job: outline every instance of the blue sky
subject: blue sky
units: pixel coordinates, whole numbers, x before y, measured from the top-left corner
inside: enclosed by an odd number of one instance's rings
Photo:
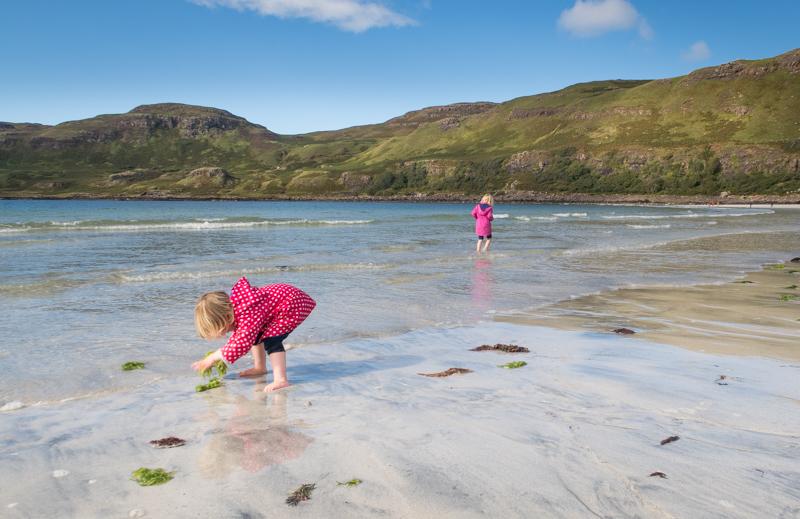
[[[468,0],[134,0],[7,0],[0,5],[0,24],[4,45],[0,57],[0,121],[53,124],[108,113],[123,113],[141,104],[176,102],[223,108],[284,135],[381,122],[414,109],[457,102],[498,101],[555,90],[580,82],[614,78],[634,79],[674,77],[698,68],[743,58],[752,59],[774,56],[800,46],[800,2],[796,0],[743,1],[691,0],[560,0],[479,2]]]

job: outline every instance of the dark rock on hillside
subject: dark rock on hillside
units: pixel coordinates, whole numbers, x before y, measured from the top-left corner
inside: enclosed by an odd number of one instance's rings
[[[223,179],[227,178],[229,175],[227,171],[221,168],[200,168],[192,171],[186,174],[187,178],[202,176],[213,178],[215,177]]]

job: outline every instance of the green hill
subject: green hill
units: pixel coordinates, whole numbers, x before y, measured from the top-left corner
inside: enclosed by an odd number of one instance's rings
[[[800,48],[777,57],[755,61],[742,60],[693,72],[685,77],[655,80],[611,80],[574,85],[556,92],[524,97],[501,103],[462,103],[413,111],[380,124],[284,137],[223,110],[177,104],[143,105],[126,114],[108,115],[51,126],[0,122],[0,196],[64,195],[79,193],[107,195],[138,194],[177,196],[247,196],[365,194],[385,195],[439,192],[473,194],[489,191],[526,191],[664,194],[717,194],[721,191],[778,194],[800,190]]]

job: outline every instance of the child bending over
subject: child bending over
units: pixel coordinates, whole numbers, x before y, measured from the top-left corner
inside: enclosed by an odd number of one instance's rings
[[[267,374],[265,356],[269,356],[273,372],[273,382],[262,390],[266,392],[290,386],[286,376],[286,356],[282,341],[307,318],[316,305],[315,301],[304,292],[288,284],[274,284],[254,289],[243,276],[234,286],[229,294],[223,291],[208,292],[200,298],[195,308],[195,324],[200,337],[212,340],[233,332],[226,345],[207,357],[190,365],[194,369],[203,371],[222,359],[231,364],[251,350],[256,364],[254,368],[238,373],[239,376]]]

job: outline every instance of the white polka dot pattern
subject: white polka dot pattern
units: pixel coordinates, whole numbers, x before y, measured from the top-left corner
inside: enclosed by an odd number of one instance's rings
[[[263,332],[263,337],[273,337],[291,332],[301,324],[316,306],[315,300],[299,289],[287,284],[274,284],[254,289],[243,276],[234,286],[231,292],[231,302],[233,306],[235,319],[235,329],[231,337],[220,351],[226,360],[232,363],[250,351],[259,332]]]

